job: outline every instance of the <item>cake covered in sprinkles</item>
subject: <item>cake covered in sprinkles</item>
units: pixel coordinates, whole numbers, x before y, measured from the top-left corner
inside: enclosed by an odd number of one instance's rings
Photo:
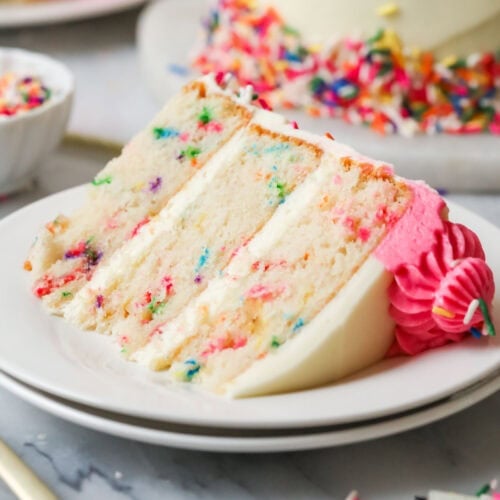
[[[392,355],[412,355],[472,336],[486,339],[495,334],[491,313],[494,294],[493,276],[478,238],[470,229],[448,220],[445,203],[436,192],[424,184],[396,177],[389,165],[368,158],[337,142],[331,134],[320,137],[298,129],[298,125],[271,111],[250,87],[233,89],[226,75],[216,74],[189,83],[90,185],[86,202],[71,216],[58,215],[41,230],[24,267],[33,273],[33,292],[51,312],[63,316],[74,325],[110,335],[125,358],[157,370],[166,370],[170,380],[195,384],[216,393],[242,397],[304,389],[336,380]]]
[[[350,123],[366,125],[380,134],[397,133],[408,136],[418,133],[466,134],[484,132],[500,135],[500,29],[500,8],[493,2],[483,2],[479,5],[463,2],[447,2],[440,6],[433,2],[379,2],[368,0],[355,5],[332,0],[315,0],[311,2],[255,0],[218,0],[213,6],[204,23],[204,37],[192,60],[193,67],[204,73],[215,71],[232,72],[242,85],[251,84],[272,106],[304,108],[312,116],[339,117]],[[398,29],[409,33],[407,44],[400,38]],[[463,52],[442,53],[455,47]],[[364,24],[365,33],[355,29]],[[414,46],[415,39],[424,46]]]

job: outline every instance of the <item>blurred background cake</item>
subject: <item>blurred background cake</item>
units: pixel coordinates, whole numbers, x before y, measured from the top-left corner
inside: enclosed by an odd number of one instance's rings
[[[442,132],[457,134],[484,132],[500,134],[500,120],[498,95],[500,64],[497,51],[500,47],[500,2],[494,0],[466,1],[399,1],[364,0],[353,3],[340,0],[287,1],[283,0],[221,0],[213,4],[204,24],[204,37],[193,59],[193,66],[203,73],[211,71],[232,71],[242,84],[252,84],[272,106],[305,108],[312,116],[339,117],[351,123],[362,123],[383,134],[397,133],[407,135]]]

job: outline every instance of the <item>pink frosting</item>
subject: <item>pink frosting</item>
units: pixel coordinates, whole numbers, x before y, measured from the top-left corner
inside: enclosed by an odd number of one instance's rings
[[[375,255],[394,276],[394,280],[389,290],[390,312],[396,323],[395,341],[388,354],[416,354],[430,348],[461,340],[471,327],[479,327],[484,321],[479,307],[474,310],[474,300],[482,298],[488,306],[493,299],[494,291],[493,275],[485,260],[485,256],[479,240],[473,232],[462,225],[443,220],[442,215],[445,204],[438,194],[423,184],[411,184],[413,199],[410,206],[376,250]]]
[[[435,242],[435,235],[443,229],[442,215],[446,207],[445,203],[438,193],[422,183],[409,183],[409,187],[412,189],[413,199],[404,214],[397,222],[375,251],[375,257],[383,263],[386,269],[393,273],[403,264],[419,264],[422,253],[429,251]]]

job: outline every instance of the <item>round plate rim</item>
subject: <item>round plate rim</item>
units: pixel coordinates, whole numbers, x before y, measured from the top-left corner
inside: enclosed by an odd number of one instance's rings
[[[111,419],[95,414],[91,414],[69,404],[56,400],[32,387],[17,380],[0,371],[0,386],[24,401],[52,415],[77,425],[117,437],[130,439],[144,443],[190,450],[215,452],[248,453],[269,453],[317,449],[357,443],[389,436],[414,429],[437,421],[462,411],[496,393],[500,388],[500,373],[467,389],[456,395],[430,407],[416,410],[406,415],[394,418],[389,417],[380,422],[337,430],[323,430],[319,432],[309,432],[306,428],[302,434],[256,437],[247,437],[193,434],[150,428]]]
[[[36,26],[40,25],[61,23],[101,16],[129,9],[144,4],[147,0],[61,0],[59,1],[49,1],[39,4],[17,5],[0,6],[0,28],[9,28],[25,26]]]

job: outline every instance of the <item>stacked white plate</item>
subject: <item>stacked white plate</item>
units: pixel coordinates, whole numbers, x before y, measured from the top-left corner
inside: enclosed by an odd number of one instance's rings
[[[116,348],[107,337],[74,329],[58,318],[48,316],[30,292],[29,275],[23,271],[23,261],[37,228],[56,214],[70,212],[82,202],[86,189],[78,187],[51,196],[26,207],[0,221],[0,240],[2,244],[2,258],[0,262],[0,326],[2,348],[0,352],[0,384],[24,399],[58,416],[82,425],[108,433],[156,444],[203,450],[249,452],[295,450],[345,444],[400,432],[444,417],[469,406],[500,389],[500,337],[471,339],[410,358],[389,359],[338,383],[302,392],[239,400],[232,400],[200,392],[195,385],[169,383],[163,373],[151,372],[121,359]],[[476,215],[451,203],[450,219],[469,225],[480,236],[497,282],[500,283],[500,230]],[[495,296],[496,324],[500,324],[500,295]]]

